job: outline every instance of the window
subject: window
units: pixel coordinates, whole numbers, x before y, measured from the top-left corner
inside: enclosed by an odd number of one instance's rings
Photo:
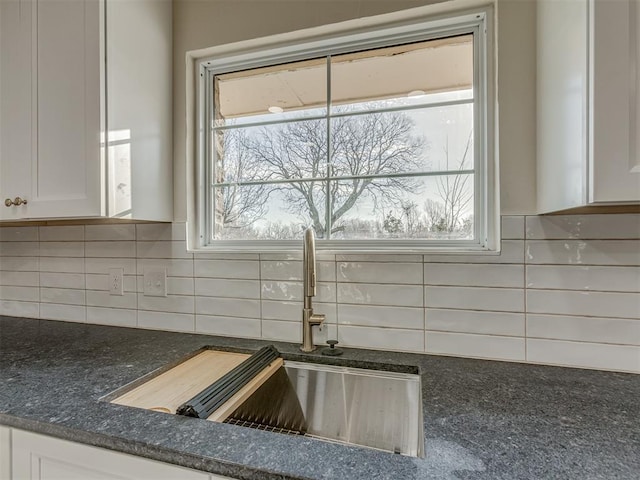
[[[201,133],[200,152],[200,239],[204,247],[230,249],[277,250],[299,244],[305,227],[314,226],[320,250],[364,250],[491,249],[495,213],[488,127],[491,110],[488,99],[486,13],[441,21],[417,23],[267,49],[263,51],[220,56],[200,62]]]

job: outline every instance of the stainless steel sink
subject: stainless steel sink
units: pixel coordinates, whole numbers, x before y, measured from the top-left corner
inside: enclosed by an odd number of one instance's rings
[[[307,426],[306,435],[342,443],[359,445],[410,456],[424,457],[424,444],[421,385],[419,375],[287,361],[284,367],[303,411]],[[263,410],[265,398],[272,398],[274,402],[281,400],[277,396],[287,394],[280,389],[262,397],[259,402],[253,402],[257,409]],[[244,417],[251,416],[251,412],[244,411]],[[253,404],[248,400],[247,405]]]

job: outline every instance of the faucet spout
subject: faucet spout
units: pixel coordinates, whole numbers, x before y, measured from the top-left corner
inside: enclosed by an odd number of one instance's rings
[[[326,315],[313,313],[312,299],[316,294],[316,268],[314,228],[310,227],[304,231],[303,252],[303,291],[304,299],[302,320],[303,324],[302,333],[303,333],[302,344],[300,348],[303,352],[311,352],[316,348],[313,342],[313,332],[312,327],[323,323]]]

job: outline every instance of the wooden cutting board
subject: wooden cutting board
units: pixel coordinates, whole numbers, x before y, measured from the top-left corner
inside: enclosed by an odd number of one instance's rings
[[[206,350],[198,354],[111,401],[113,403],[175,414],[178,407],[190,399],[251,356],[244,354],[211,350]],[[217,421],[223,421],[266,380],[283,365],[283,360],[278,358],[264,369],[207,419]]]

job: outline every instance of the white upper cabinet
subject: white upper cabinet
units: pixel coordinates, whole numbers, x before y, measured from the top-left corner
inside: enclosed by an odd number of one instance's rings
[[[171,107],[171,2],[167,0],[141,0],[133,2],[114,0],[1,0],[0,5],[0,207],[0,220],[110,217],[164,221],[172,220]]]
[[[593,205],[614,205],[640,202],[640,87],[638,69],[640,61],[640,7],[635,0],[539,0],[537,6],[537,112],[538,212],[543,213]]]

